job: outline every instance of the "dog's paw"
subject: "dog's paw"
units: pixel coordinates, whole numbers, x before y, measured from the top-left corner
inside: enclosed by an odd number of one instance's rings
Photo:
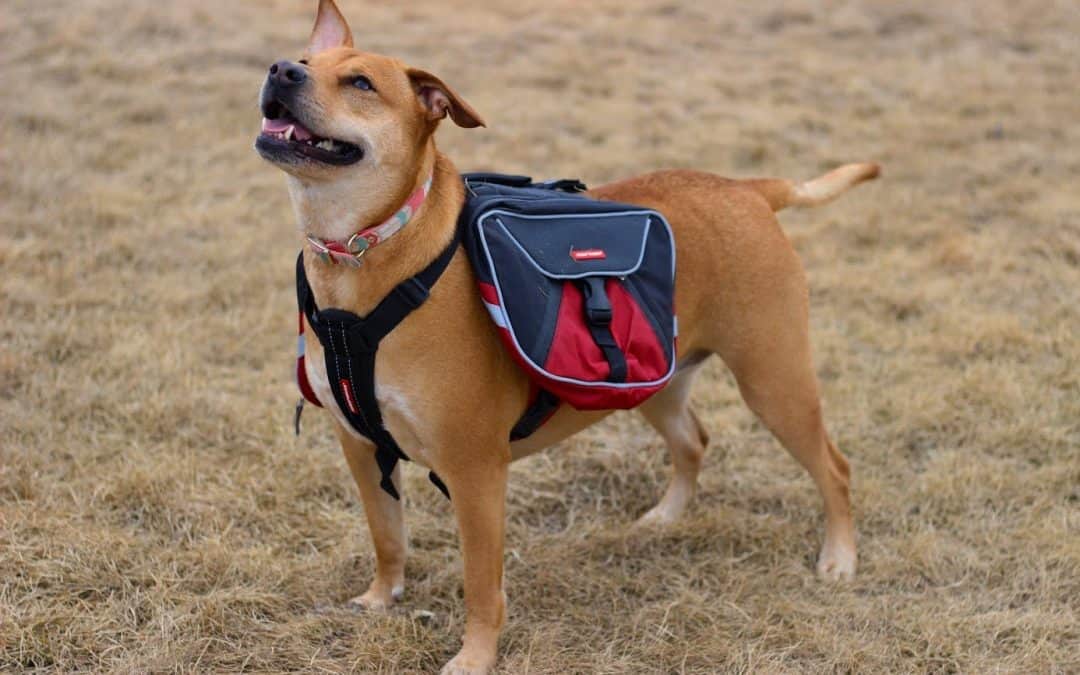
[[[852,550],[838,548],[822,550],[817,566],[817,572],[820,578],[827,581],[849,581],[854,578],[856,566],[856,553]]]
[[[660,504],[651,509],[635,521],[633,525],[634,528],[648,528],[661,527],[674,523],[678,516],[671,514],[669,510],[665,509]]]
[[[403,595],[403,587],[395,587],[388,592],[382,588],[378,588],[373,585],[368,591],[361,595],[351,599],[346,603],[349,608],[359,611],[384,611],[393,606],[396,601],[400,600]]]
[[[482,657],[471,654],[466,654],[464,649],[446,664],[440,672],[440,675],[488,675],[494,666],[494,657]]]
[[[635,521],[634,528],[662,528],[673,524],[681,518],[685,512],[685,504],[680,504],[672,505],[665,499],[659,503]]]

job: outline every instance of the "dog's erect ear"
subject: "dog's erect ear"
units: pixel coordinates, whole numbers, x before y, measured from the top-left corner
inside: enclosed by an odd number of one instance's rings
[[[407,74],[423,106],[427,112],[429,120],[436,121],[444,118],[448,114],[459,127],[472,128],[486,125],[482,118],[478,113],[439,78],[425,71],[409,67]]]
[[[305,53],[310,56],[334,47],[353,47],[352,33],[344,17],[333,0],[319,0],[317,15],[307,49]]]

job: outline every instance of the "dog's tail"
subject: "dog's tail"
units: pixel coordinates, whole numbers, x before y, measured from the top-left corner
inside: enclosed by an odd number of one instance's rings
[[[854,163],[841,166],[817,178],[799,183],[783,179],[751,179],[740,182],[762,195],[768,202],[775,212],[790,206],[806,207],[820,205],[832,200],[852,187],[864,181],[874,179],[880,175],[880,166],[875,163]]]

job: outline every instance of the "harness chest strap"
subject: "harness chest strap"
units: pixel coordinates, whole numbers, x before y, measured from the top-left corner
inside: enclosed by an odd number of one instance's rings
[[[300,313],[316,334],[323,348],[327,378],[338,407],[354,430],[376,445],[375,457],[381,473],[380,487],[396,499],[400,498],[391,478],[397,461],[409,459],[384,425],[374,388],[375,358],[380,341],[428,298],[431,289],[447,267],[460,246],[460,227],[449,244],[437,258],[418,274],[399,284],[364,318],[341,309],[318,309],[304,270],[303,252],[298,257],[296,267],[297,300]],[[307,380],[303,352],[303,319],[300,323],[300,353],[297,364],[297,381],[304,398],[317,405],[321,405]],[[432,471],[428,477],[449,498],[448,489]]]
[[[454,239],[444,252],[423,272],[399,285],[365,320],[340,310],[318,310],[304,270],[302,253],[298,256],[296,270],[298,313],[298,339],[295,378],[303,398],[297,404],[294,419],[296,434],[300,434],[300,420],[304,401],[323,408],[307,377],[305,360],[306,340],[304,326],[306,318],[323,346],[328,379],[338,405],[356,431],[376,444],[376,460],[381,472],[380,486],[393,497],[400,498],[392,481],[392,473],[397,461],[409,459],[382,424],[381,414],[374,393],[374,357],[379,341],[427,297],[427,293],[448,264],[460,243],[460,225]],[[559,398],[542,389],[535,389],[529,405],[510,433],[511,441],[527,438],[547,421],[560,406]],[[435,473],[431,472],[428,479],[449,498],[448,489]],[[393,311],[385,308],[389,300],[398,307],[392,314],[400,317],[390,325],[385,319]],[[358,331],[363,332],[362,344],[350,346],[349,336]],[[333,326],[330,321],[342,315],[348,327]],[[354,377],[330,376],[343,369]],[[346,354],[338,353],[348,347]]]

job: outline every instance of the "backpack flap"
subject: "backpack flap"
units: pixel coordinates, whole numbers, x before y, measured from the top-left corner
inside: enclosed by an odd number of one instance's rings
[[[526,215],[496,210],[484,217],[484,223],[489,223],[486,232],[497,230],[519,249],[521,254],[543,274],[551,279],[579,279],[588,276],[625,276],[637,270],[643,259],[651,219],[648,211],[565,215]]]

